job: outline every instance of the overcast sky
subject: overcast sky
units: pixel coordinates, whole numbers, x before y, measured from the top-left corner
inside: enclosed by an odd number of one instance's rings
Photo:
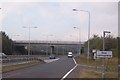
[[[80,29],[81,40],[84,41],[88,39],[87,37],[88,31],[88,13],[80,11],[74,12],[73,13],[72,9],[75,8],[79,10],[85,10],[90,11],[90,34],[91,32],[90,36],[92,37],[94,33],[95,34],[102,36],[102,32],[105,30],[110,31],[112,36],[118,36],[118,3],[116,2],[4,2],[6,3],[1,3],[0,6],[2,8],[0,11],[0,26],[2,26],[1,30],[2,29],[4,31],[11,37],[15,40],[28,40],[28,28],[23,28],[23,26],[30,27],[36,26],[39,28],[31,28],[31,40],[47,40],[47,35],[54,35],[48,37],[49,40],[66,41],[78,41],[78,38],[79,30],[72,28],[75,27],[79,27]],[[21,35],[19,36],[13,36],[15,35]]]

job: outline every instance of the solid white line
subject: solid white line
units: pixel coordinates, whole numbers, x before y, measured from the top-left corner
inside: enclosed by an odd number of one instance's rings
[[[68,72],[63,76],[61,80],[64,80],[75,68],[79,65],[74,66],[69,72]]]
[[[75,59],[73,58],[75,65],[77,65],[77,63]]]

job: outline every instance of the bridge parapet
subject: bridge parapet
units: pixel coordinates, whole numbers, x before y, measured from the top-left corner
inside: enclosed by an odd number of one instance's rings
[[[35,40],[37,41],[33,40],[35,41],[30,41],[31,44],[63,44],[68,45],[66,44],[71,45],[79,45],[80,43],[81,42],[73,41],[39,41]],[[29,41],[25,40],[20,40],[18,41],[14,41],[16,45],[17,44],[22,44],[20,43],[25,44],[29,43]]]

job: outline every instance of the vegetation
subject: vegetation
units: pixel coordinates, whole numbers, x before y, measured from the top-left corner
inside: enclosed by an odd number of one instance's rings
[[[101,77],[102,71],[103,59],[95,59],[97,60],[91,59],[93,58],[87,59],[84,55],[80,55],[82,56],[75,57],[75,59],[79,65],[80,64],[82,66],[89,66],[94,68],[88,68],[87,70],[85,69],[84,71],[84,68],[81,72],[80,70],[80,73],[79,77],[82,78],[101,78],[102,76]],[[117,78],[118,76],[118,58],[116,57],[108,59],[104,59],[105,67],[106,68],[105,71],[105,78]]]
[[[100,71],[98,71],[94,69],[84,69],[80,71],[80,73],[79,77],[82,78],[96,78],[94,79],[98,78],[100,78],[96,80],[100,80],[99,79],[101,80],[102,76],[102,72]],[[117,80],[118,76],[118,73],[116,72],[106,72],[105,74],[105,78],[110,78],[108,80],[110,79],[111,80]],[[111,78],[112,78],[113,79],[111,79]]]
[[[2,34],[2,52],[6,54],[11,55],[13,52],[13,41],[4,33],[6,32],[1,32]]]
[[[2,67],[2,71],[5,72],[18,69],[24,68],[32,66],[39,64],[41,64],[45,63],[45,62],[41,60],[37,61],[39,60],[34,60],[28,63],[21,64],[17,64],[13,65],[5,66]]]
[[[114,38],[113,36],[109,35],[110,36],[106,36],[105,39],[105,50],[111,50],[113,52],[113,56],[116,56],[114,57],[118,56],[118,38]],[[98,50],[102,50],[103,48],[103,37],[99,37],[98,35],[94,35],[93,38],[90,39],[90,51],[91,53],[93,49]],[[87,47],[88,42],[89,41],[85,42],[85,47]]]
[[[91,66],[102,67],[103,62],[102,59],[91,59],[93,58],[88,59],[84,56],[82,55],[79,57],[80,56],[76,57],[75,58],[78,64],[89,66]],[[104,59],[104,61],[106,68],[110,70],[110,69],[114,68],[114,70],[117,70],[118,64],[118,58],[114,57],[116,58]]]
[[[1,46],[2,44],[2,52],[8,55],[19,54],[25,54],[26,52],[26,50],[22,47],[15,47],[14,45],[14,41],[13,43],[12,39],[9,38],[5,33],[6,32],[0,32],[2,36],[2,38],[0,38],[2,42]]]
[[[113,55],[113,58],[108,59],[104,59],[105,67],[105,78],[117,78],[118,76],[118,55],[119,57],[118,52],[119,54],[118,50],[120,50],[118,46],[119,44],[119,37],[115,38],[113,36],[109,35],[110,36],[106,36],[105,39],[105,50],[108,51],[112,51]],[[87,78],[85,77],[90,78],[101,78],[102,70],[101,71],[103,63],[103,59],[93,59],[91,56],[88,60],[84,55],[80,55],[82,56],[76,57],[75,58],[78,64],[86,66],[94,66],[94,69],[89,69],[81,71],[80,72],[80,78]],[[98,50],[103,50],[103,37],[99,37],[98,35],[94,35],[93,38],[90,39],[90,52],[91,54],[93,49]],[[87,48],[88,41],[85,42],[85,47]]]

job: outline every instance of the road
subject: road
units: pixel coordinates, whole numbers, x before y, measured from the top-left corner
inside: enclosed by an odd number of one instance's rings
[[[7,73],[3,73],[2,77],[5,78],[57,78],[62,79],[72,68],[76,66],[77,67],[73,59],[74,58],[67,58],[67,56],[63,56],[65,57],[60,57],[60,59],[56,61],[50,63],[42,64],[30,67],[17,70],[8,72]],[[67,74],[66,79],[68,76],[68,78],[74,77],[72,78],[77,77],[71,74],[71,77],[68,75]]]

